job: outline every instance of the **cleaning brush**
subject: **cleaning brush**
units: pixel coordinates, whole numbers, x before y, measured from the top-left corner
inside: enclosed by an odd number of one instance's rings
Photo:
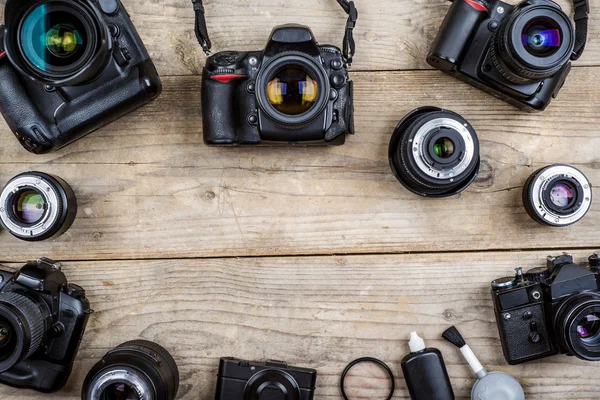
[[[470,366],[479,379],[484,376],[488,373],[477,358],[474,353],[471,349],[466,343],[464,339],[456,327],[452,326],[445,331],[442,335],[442,337],[454,345],[459,349]]]

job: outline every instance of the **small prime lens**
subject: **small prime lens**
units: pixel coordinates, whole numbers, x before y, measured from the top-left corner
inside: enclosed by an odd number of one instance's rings
[[[137,340],[122,344],[105,355],[103,359],[94,366],[85,379],[82,391],[82,400],[175,400],[179,385],[179,374],[177,366],[173,358],[166,349],[153,342],[142,340]]]
[[[289,115],[299,115],[305,113],[313,107],[318,99],[319,89],[317,81],[311,75],[311,73],[301,66],[292,64],[284,66],[274,74],[268,83],[268,98],[271,105],[281,113]]]
[[[575,33],[573,24],[568,16],[559,8],[551,5],[539,4],[534,4],[516,9],[512,14],[501,23],[493,38],[490,53],[494,65],[505,78],[514,83],[523,84],[536,80],[542,80],[555,74],[570,60],[575,44]]]
[[[458,114],[434,107],[424,107],[415,110],[408,114],[399,124],[393,134],[390,142],[388,155],[391,168],[395,176],[407,189],[421,196],[434,197],[445,197],[457,194],[467,188],[476,177],[479,169],[480,162],[478,137],[471,125]]]
[[[5,292],[0,294],[0,373],[4,372],[30,356],[37,351],[42,341],[44,333],[44,317],[38,306],[32,299],[16,292]]]
[[[530,176],[523,187],[523,203],[528,214],[536,221],[543,224],[560,227],[570,225],[582,219],[590,209],[592,201],[592,190],[591,185],[583,173],[577,169],[567,165],[557,164],[540,169]]]
[[[558,307],[555,319],[556,331],[559,336],[560,343],[568,352],[573,354],[582,359],[596,361],[600,360],[600,296],[594,292],[574,295],[566,300]]]
[[[90,61],[94,54],[97,46],[97,35],[93,18],[85,8],[73,3],[60,0],[51,0],[35,6],[26,13],[19,29],[18,38],[22,54],[30,67],[44,74],[54,77],[65,77],[76,73]]]
[[[28,172],[17,176],[10,181],[0,193],[0,224],[15,237],[28,241],[40,241],[63,234],[73,223],[77,209],[77,204],[75,196],[69,185],[60,178],[39,172]]]

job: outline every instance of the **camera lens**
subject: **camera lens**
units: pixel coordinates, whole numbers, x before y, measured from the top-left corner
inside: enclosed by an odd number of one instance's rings
[[[536,80],[542,80],[555,74],[568,62],[574,49],[575,41],[574,27],[569,17],[562,11],[555,7],[537,4],[519,8],[503,21],[493,38],[490,53],[494,65],[505,78],[514,83],[523,84]]]
[[[435,197],[445,197],[457,194],[466,188],[476,177],[480,166],[479,145],[477,134],[467,121],[457,114],[449,111],[433,107],[423,107],[415,110],[408,114],[398,125],[391,139],[388,152],[391,169],[398,180],[409,190],[422,196]]]
[[[84,66],[94,54],[97,42],[93,20],[84,8],[62,1],[49,1],[34,8],[26,14],[19,30],[20,47],[24,57],[31,67],[43,73],[58,77],[74,74]]]
[[[317,100],[319,91],[318,84],[308,71],[301,66],[297,65],[286,65],[274,74],[268,83],[268,99],[275,109],[284,114],[291,115],[299,115],[304,113],[311,109],[315,104]]]
[[[545,17],[532,19],[524,28],[522,34],[522,44],[529,52],[531,54],[538,57],[545,57],[554,54],[560,47],[562,43],[562,36],[560,28],[556,21]]]
[[[0,373],[9,369],[21,361],[27,358],[37,351],[42,341],[44,332],[44,318],[40,309],[33,300],[23,295],[13,292],[8,292],[4,293],[0,293]]]
[[[592,200],[592,190],[589,182],[583,173],[575,168],[567,165],[556,164],[539,170],[529,177],[524,186],[523,193],[524,206],[528,214],[536,221],[540,223],[558,227],[570,225],[582,219],[588,213]]]
[[[555,320],[557,332],[558,332],[561,346],[581,359],[595,361],[600,359],[600,296],[592,293],[575,295],[565,301],[558,307]]]
[[[101,361],[94,366],[85,379],[82,391],[82,400],[174,400],[179,386],[179,373],[175,361],[167,350],[155,343],[142,340],[136,340],[121,345],[107,353]]]
[[[273,121],[284,127],[305,125],[319,116],[324,110],[329,100],[330,86],[329,79],[323,67],[313,59],[305,54],[297,52],[290,51],[281,53],[270,60],[262,67],[256,81],[256,95],[261,111]]]
[[[588,344],[598,344],[600,341],[600,313],[593,313],[585,315],[578,323],[577,326],[577,332],[579,336],[582,341]]]
[[[76,215],[77,207],[75,195],[69,185],[61,179],[50,175],[38,172],[30,172],[19,175],[11,180],[0,193],[0,224],[14,236],[23,240],[32,241],[44,240],[64,233],[71,225]]]
[[[266,369],[260,371],[251,377],[246,384],[244,392],[244,399],[275,399],[298,400],[302,398],[299,384],[290,374],[284,371],[273,369]]]

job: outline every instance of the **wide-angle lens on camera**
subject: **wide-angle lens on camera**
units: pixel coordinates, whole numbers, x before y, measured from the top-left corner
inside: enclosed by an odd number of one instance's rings
[[[72,224],[75,218],[77,210],[76,198],[72,189],[65,181],[60,178],[40,172],[28,172],[19,175],[10,180],[0,193],[0,224],[10,233],[20,239],[28,241],[39,241],[58,236],[66,231]]]
[[[547,78],[555,74],[570,60],[575,44],[575,37],[573,24],[567,15],[559,8],[549,5],[537,4],[519,8],[503,21],[494,37],[491,52],[492,61],[506,79],[517,84],[523,84],[533,80],[539,80]]]
[[[577,357],[585,360],[596,361],[600,360],[600,296],[596,293],[588,293],[586,294],[574,295],[563,303],[558,309],[555,322],[559,340],[562,346]]]
[[[397,179],[409,190],[421,196],[434,197],[445,197],[457,194],[467,188],[477,176],[480,163],[479,142],[476,132],[468,122],[458,114],[434,107],[424,107],[415,110],[408,114],[399,124],[393,134],[389,146],[388,156],[391,168]]]
[[[135,340],[120,345],[106,354],[103,359],[94,366],[85,379],[82,391],[82,400],[174,400],[179,387],[179,372],[175,361],[168,351],[156,343],[143,340]]]
[[[543,224],[559,227],[570,225],[576,223],[584,217],[590,209],[592,201],[592,187],[585,175],[577,169],[567,165],[557,164],[540,169],[528,178],[523,189],[523,203],[528,214],[536,221]]]

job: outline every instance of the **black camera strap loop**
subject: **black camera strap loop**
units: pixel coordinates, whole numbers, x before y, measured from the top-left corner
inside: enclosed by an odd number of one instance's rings
[[[583,53],[586,44],[588,31],[588,25],[590,9],[589,0],[574,0],[574,6],[575,36],[575,47],[571,59],[574,61],[579,59]]]
[[[354,4],[353,0],[337,0],[349,17],[347,23],[343,43],[343,54],[348,65],[351,65],[353,57],[355,53],[356,44],[353,35],[353,30],[355,27],[358,17],[358,12]],[[197,39],[207,56],[210,55],[210,51],[212,46],[209,36],[206,22],[205,9],[202,3],[202,0],[192,0],[195,12],[195,32]]]

